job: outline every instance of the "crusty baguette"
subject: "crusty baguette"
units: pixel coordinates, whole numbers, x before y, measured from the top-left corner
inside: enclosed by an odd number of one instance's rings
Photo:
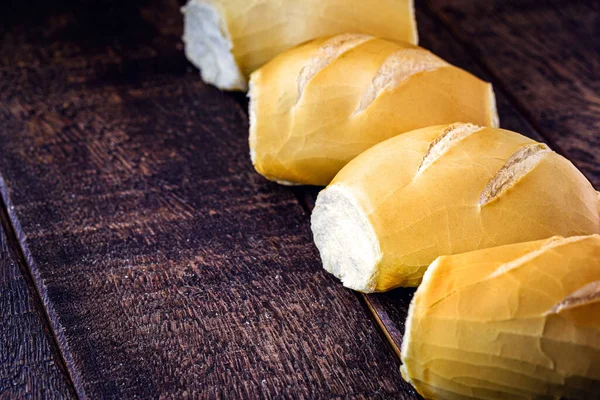
[[[328,38],[322,38],[293,49],[279,56],[252,74],[250,92],[250,148],[252,161],[257,171],[269,179],[282,183],[326,185],[347,162],[368,148],[388,138],[414,129],[461,120],[488,126],[497,126],[498,122],[493,91],[491,85],[462,70],[451,65],[426,50],[409,44],[384,40],[363,35],[346,34]]]
[[[400,286],[418,286],[428,265],[441,255],[448,255],[501,245],[548,238],[554,235],[570,236],[600,233],[599,194],[573,164],[544,145],[514,132],[495,128],[484,128],[470,124],[453,124],[426,128],[403,134],[376,145],[350,162],[318,196],[312,218],[312,229],[325,269],[340,278],[345,286],[363,292],[384,291]]]
[[[438,258],[428,269],[411,303],[402,346],[402,374],[426,399],[598,399],[600,387],[600,235],[565,238],[556,237],[545,240],[515,244]]]
[[[248,75],[280,53],[296,45],[318,37],[350,32],[362,33],[416,44],[418,40],[412,0],[213,0],[190,0],[182,10],[184,14],[184,32],[185,52],[189,60],[200,68],[204,80],[222,89],[231,90],[246,90]]]

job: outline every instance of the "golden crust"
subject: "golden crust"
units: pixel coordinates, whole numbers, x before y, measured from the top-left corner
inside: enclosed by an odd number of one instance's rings
[[[597,295],[600,282],[600,235],[558,238],[515,244],[438,258],[429,268],[411,303],[402,348],[402,374],[426,398],[451,398],[455,399],[482,398],[557,399],[561,397],[588,399],[596,398],[600,380],[600,303]]]
[[[497,124],[494,95],[491,85],[460,69],[448,64],[426,50],[409,44],[373,38],[366,40],[340,41],[339,36],[315,40],[282,54],[251,75],[251,102],[250,145],[256,170],[269,179],[305,184],[326,185],[345,164],[371,146],[401,133],[427,126],[462,121],[487,126]],[[321,54],[327,62],[314,61]]]

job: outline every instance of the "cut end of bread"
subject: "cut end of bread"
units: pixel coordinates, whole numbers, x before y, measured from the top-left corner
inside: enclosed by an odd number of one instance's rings
[[[430,166],[451,148],[470,135],[483,129],[483,127],[468,123],[467,124],[461,123],[457,123],[448,126],[436,139],[432,141],[427,151],[419,168],[418,173],[420,173]]]
[[[311,219],[311,226],[315,243],[320,253],[324,268],[342,281],[345,287],[362,292],[369,293],[375,291],[376,267],[382,257],[378,239],[367,216],[357,200],[350,191],[339,185],[334,185],[325,189],[319,194]]]
[[[183,38],[186,56],[193,64],[199,68],[204,81],[224,90],[247,90],[247,82],[240,70],[232,53],[233,46],[224,20],[215,6],[201,0],[191,0],[181,9],[184,16],[184,33]]]
[[[344,53],[354,48],[372,38],[372,36],[361,34],[356,34],[348,33],[335,36],[329,39],[319,47],[317,51],[306,63],[301,70],[297,80],[298,92],[297,100],[300,99],[308,82],[320,71],[326,67],[337,58]]]
[[[547,145],[540,143],[528,145],[522,147],[511,156],[506,163],[487,184],[480,196],[479,205],[483,206],[499,198],[537,166],[546,153],[552,152]]]
[[[371,84],[362,98],[356,113],[358,113],[369,107],[382,92],[389,91],[395,89],[412,76],[416,74],[435,70],[441,67],[450,66],[447,62],[424,49],[416,48],[407,48],[395,52],[388,57],[385,60],[374,77]]]

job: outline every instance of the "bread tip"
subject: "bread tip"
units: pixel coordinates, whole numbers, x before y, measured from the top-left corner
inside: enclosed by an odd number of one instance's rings
[[[409,0],[409,8],[410,18],[412,25],[413,29],[412,30],[412,37],[410,41],[411,44],[418,45],[419,43],[419,35],[415,9],[414,0]]]

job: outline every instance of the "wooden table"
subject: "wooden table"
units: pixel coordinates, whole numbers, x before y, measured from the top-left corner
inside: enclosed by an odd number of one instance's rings
[[[0,398],[394,398],[419,398],[399,376],[396,354],[402,339],[403,323],[412,289],[363,297],[345,289],[322,269],[309,232],[309,214],[317,189],[279,187],[254,173],[248,158],[246,101],[243,95],[220,92],[202,83],[196,70],[184,59],[181,40],[182,21],[177,0],[68,1],[9,2],[0,14],[0,179],[2,232],[0,238]],[[421,44],[444,58],[492,82],[496,87],[502,126],[545,142],[576,164],[598,189],[600,185],[600,3],[586,0],[517,1],[416,0]]]

